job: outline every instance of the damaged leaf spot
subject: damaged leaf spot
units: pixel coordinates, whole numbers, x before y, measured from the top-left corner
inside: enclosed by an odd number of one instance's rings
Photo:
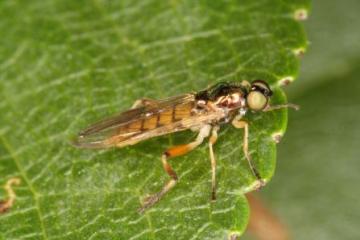
[[[294,14],[294,18],[297,20],[302,21],[306,20],[308,17],[308,11],[305,9],[300,9],[296,10]]]
[[[305,50],[304,48],[297,48],[299,49],[294,49],[293,51],[296,56],[300,58],[302,58],[304,56]]]
[[[22,181],[18,178],[10,178],[6,183],[4,187],[4,190],[7,192],[8,198],[7,200],[0,200],[0,214],[3,213],[7,212],[13,205],[15,201],[16,197],[16,195],[13,189],[14,184],[15,185],[19,185],[21,182]]]
[[[272,135],[272,139],[273,139],[275,143],[280,143],[281,140],[283,136],[283,133],[279,132],[280,133],[275,133]]]
[[[228,239],[231,240],[236,240],[240,239],[240,235],[242,235],[238,232],[231,232],[229,235]]]
[[[278,86],[286,86],[293,82],[294,80],[295,79],[291,76],[289,76],[284,78],[280,80],[279,80],[278,84],[280,85]]]

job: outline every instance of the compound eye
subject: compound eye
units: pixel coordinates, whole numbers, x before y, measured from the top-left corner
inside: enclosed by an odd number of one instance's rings
[[[265,108],[267,104],[268,100],[268,98],[262,93],[258,91],[252,91],[248,94],[247,99],[247,103],[250,109],[258,111],[259,110],[261,110]]]
[[[272,91],[271,91],[269,86],[265,81],[261,80],[256,80],[252,82],[251,89],[254,90],[252,91],[257,90],[261,92],[266,96],[270,96],[272,95]]]

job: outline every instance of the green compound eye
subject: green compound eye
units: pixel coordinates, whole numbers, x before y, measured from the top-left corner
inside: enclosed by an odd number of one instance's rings
[[[264,109],[266,107],[268,100],[268,98],[262,93],[258,91],[250,91],[250,92],[247,97],[247,103],[248,107],[252,110],[256,110],[256,111]]]

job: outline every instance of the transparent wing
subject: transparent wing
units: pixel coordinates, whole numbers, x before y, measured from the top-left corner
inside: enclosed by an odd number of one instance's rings
[[[176,105],[189,103],[190,102],[194,102],[194,94],[186,94],[154,102],[154,104],[143,106],[126,111],[112,117],[100,121],[92,125],[81,131],[73,142],[74,146],[85,148],[103,148],[118,145],[122,142],[128,141],[130,143],[124,145],[131,144],[129,140],[142,134],[149,131],[144,131],[140,125],[139,125],[144,119],[156,116],[157,115]],[[171,127],[167,126],[166,131],[164,126],[160,127],[163,135],[164,131],[171,132]],[[141,140],[137,138],[137,142]],[[149,134],[147,138],[151,137]]]

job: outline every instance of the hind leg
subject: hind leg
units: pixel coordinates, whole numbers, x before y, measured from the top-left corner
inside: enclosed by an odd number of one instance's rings
[[[169,191],[175,186],[178,180],[178,177],[176,173],[172,168],[168,161],[168,159],[186,154],[187,153],[194,149],[202,143],[205,138],[209,135],[211,129],[211,125],[206,125],[201,128],[196,140],[190,143],[182,145],[175,146],[166,150],[163,154],[161,158],[164,170],[168,174],[171,179],[166,183],[160,191],[156,193],[145,199],[141,207],[138,211],[141,213],[153,206],[156,203]]]

